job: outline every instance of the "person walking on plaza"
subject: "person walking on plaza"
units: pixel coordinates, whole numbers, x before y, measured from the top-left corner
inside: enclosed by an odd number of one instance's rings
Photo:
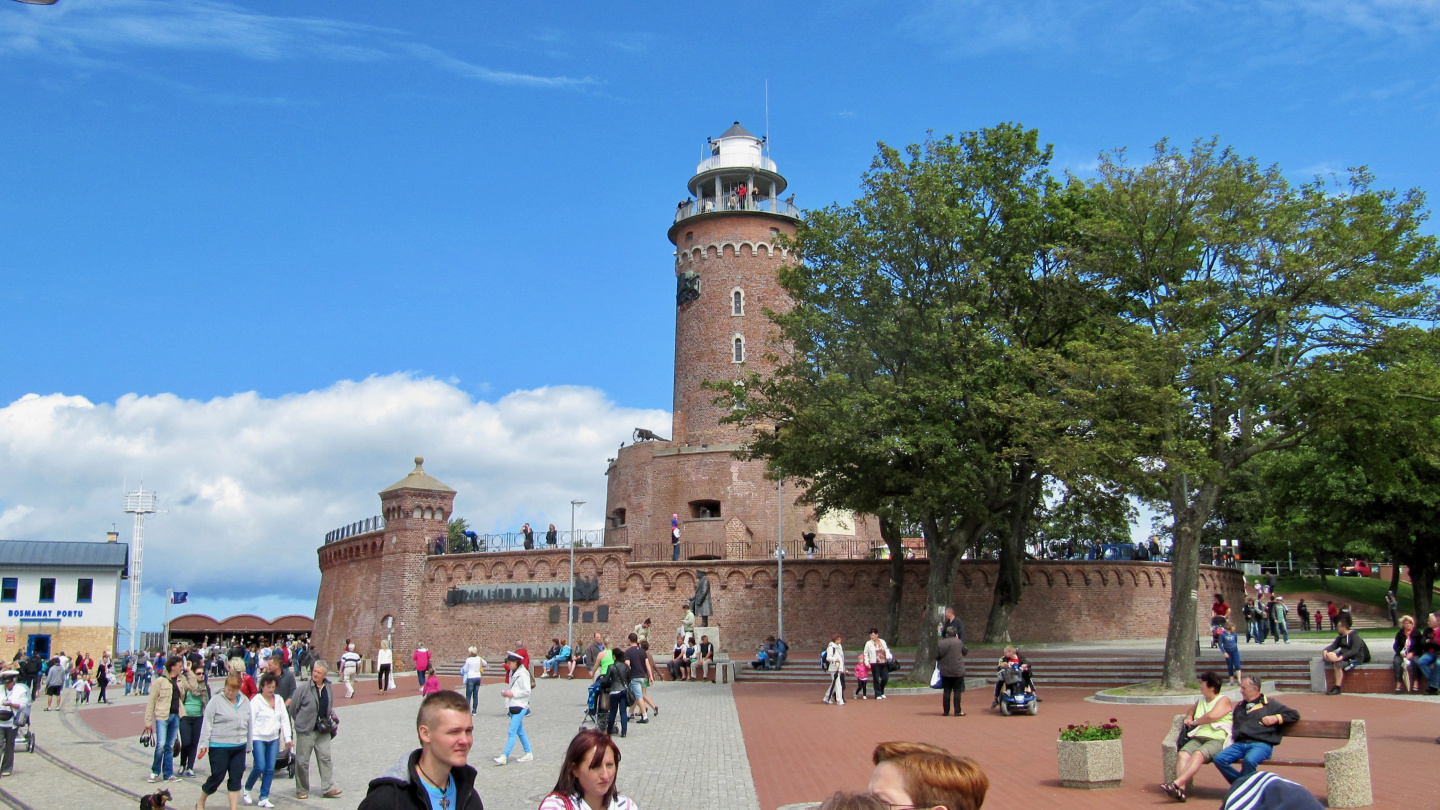
[[[1329,619],[1331,632],[1338,631],[1338,618],[1340,611],[1333,601],[1327,601],[1326,605],[1326,614]]]
[[[1302,632],[1308,632],[1311,628],[1311,623],[1305,600],[1301,597],[1296,606],[1296,611],[1302,624]]]
[[[872,627],[869,632],[869,637],[863,649],[863,656],[869,668],[870,676],[873,681],[876,700],[886,699],[885,691],[889,678],[889,665],[892,657],[886,642],[880,635],[878,629]]]
[[[245,785],[243,800],[248,806],[251,802],[250,793],[258,779],[262,782],[257,806],[264,808],[273,808],[274,804],[269,801],[276,763],[279,751],[282,747],[293,748],[294,740],[287,709],[283,700],[277,694],[278,679],[274,673],[266,671],[260,678],[260,692],[256,699],[250,701],[252,732],[253,767]]]
[[[10,713],[9,717],[0,720],[0,735],[3,735],[3,757],[0,757],[0,777],[13,776],[14,753],[18,730],[27,720],[31,703],[29,685],[20,682],[20,671],[13,669],[7,669],[0,673],[0,691],[4,695],[0,699],[0,708]]]
[[[111,674],[108,664],[102,662],[102,664],[96,668],[95,675],[96,683],[99,693],[97,699],[97,703],[102,704],[109,703],[106,695],[106,691],[111,679]]]
[[[529,712],[529,702],[533,686],[529,672],[525,669],[521,657],[512,652],[508,654],[505,660],[505,666],[507,673],[507,687],[501,693],[510,717],[506,744],[503,753],[494,759],[496,764],[502,766],[508,762],[517,740],[521,743],[524,753],[517,761],[522,762],[529,762],[534,759],[530,744],[524,729],[523,720]]]
[[[290,706],[296,743],[295,760],[295,774],[296,798],[305,799],[309,796],[309,766],[311,755],[315,755],[325,798],[341,796],[342,790],[334,785],[331,749],[334,728],[330,720],[334,702],[331,687],[326,678],[329,667],[323,659],[312,662],[310,681],[298,688]]]
[[[211,773],[201,787],[202,794],[196,805],[196,810],[205,810],[206,799],[217,791],[222,780],[226,782],[230,810],[237,810],[245,767],[246,753],[253,738],[253,730],[250,702],[240,691],[241,675],[232,672],[227,678],[222,691],[212,696],[205,709],[199,743],[199,756],[208,757]]]
[[[945,627],[952,627],[955,631],[955,635],[963,645],[965,641],[965,634],[963,621],[958,616],[953,606],[947,606],[944,611],[943,615],[944,619],[938,631],[943,638],[943,631]]]
[[[1278,643],[1283,635],[1284,643],[1289,644],[1288,631],[1288,611],[1283,596],[1272,596],[1268,606],[1270,613],[1270,620],[1273,639]]]
[[[478,653],[477,647],[472,646],[468,648],[469,655],[462,664],[461,675],[465,690],[465,695],[470,707],[470,714],[474,715],[478,709],[478,698],[484,670],[488,663]]]
[[[639,642],[648,642],[650,633],[651,622],[651,618],[646,618],[640,623],[636,625],[633,630]]]
[[[155,749],[149,782],[157,782],[163,777],[165,781],[179,781],[174,772],[172,745],[178,734],[180,702],[181,697],[177,682],[183,662],[179,657],[172,657],[165,662],[164,674],[150,694],[146,704],[144,715],[145,730],[153,732]]]
[[[863,655],[857,657],[853,674],[857,685],[851,699],[862,700],[867,700],[867,690],[870,678],[870,668]]]
[[[1228,622],[1223,626],[1223,631],[1218,638],[1219,644],[1225,659],[1227,668],[1227,678],[1232,682],[1238,684],[1244,676],[1235,626],[1233,622]]]
[[[422,695],[427,695],[442,691],[440,681],[434,667],[432,666],[426,670],[426,681],[421,693]]]
[[[578,732],[569,745],[556,783],[550,794],[542,799],[539,810],[578,810],[583,807],[598,810],[640,810],[636,803],[618,792],[618,768],[621,758],[620,752],[612,737],[598,730],[588,729]]]
[[[1228,784],[1234,784],[1236,780],[1255,771],[1260,764],[1272,756],[1273,747],[1281,743],[1280,724],[1297,722],[1301,717],[1298,712],[1262,694],[1259,676],[1247,675],[1241,681],[1242,700],[1233,709],[1233,743],[1214,756],[1213,762]],[[1242,768],[1237,772],[1232,765],[1243,760]]]
[[[390,683],[393,663],[393,656],[389,640],[382,642],[376,654],[376,661],[378,673],[377,681],[379,685],[379,690],[381,694],[388,692]]]
[[[1212,761],[1224,749],[1233,725],[1232,700],[1221,693],[1222,684],[1218,674],[1207,670],[1199,676],[1201,696],[1183,723],[1190,730],[1188,741],[1178,750],[1175,782],[1161,784],[1161,789],[1181,803],[1186,801],[1186,786],[1206,763]]]
[[[366,796],[358,810],[484,810],[476,788],[477,772],[467,761],[473,742],[474,728],[465,698],[452,690],[442,690],[426,697],[420,707],[416,720],[420,747],[400,757],[380,776],[369,783]]]
[[[629,702],[630,688],[630,667],[626,659],[624,650],[617,647],[612,651],[612,662],[600,679],[601,688],[608,693],[609,710],[604,727],[608,733],[613,734],[618,719],[621,731],[621,737],[626,737],[628,730],[628,714],[626,710]]]
[[[658,706],[648,696],[648,686],[653,682],[660,680],[659,670],[650,651],[648,641],[641,641],[639,646],[644,653],[646,661],[645,672],[645,679],[641,689],[642,714],[645,706],[658,716]],[[648,722],[648,716],[646,716],[646,722]]]
[[[1399,624],[1399,605],[1395,594],[1392,590],[1386,593],[1386,603],[1389,616],[1392,622],[1392,627],[1398,628]]]
[[[347,644],[347,649],[340,657],[340,664],[342,679],[347,691],[346,698],[353,698],[354,692],[354,682],[358,674],[361,657],[355,650],[355,644]]]
[[[966,716],[960,704],[965,690],[964,679],[965,674],[964,645],[956,635],[953,627],[947,626],[944,630],[937,650],[936,665],[940,674],[942,693],[942,716],[950,716],[952,695],[954,700],[954,717]]]
[[[47,700],[44,711],[58,710],[63,704],[63,691],[66,675],[65,671],[58,658],[51,659],[45,674],[45,692]]]
[[[429,650],[422,644],[417,647],[412,656],[412,661],[415,667],[419,688],[423,692],[426,676],[426,671],[429,667],[431,662],[431,655]]]
[[[627,688],[628,688],[627,700],[628,712],[633,715],[638,709],[640,716],[637,722],[648,723],[648,713],[645,708],[644,695],[648,674],[648,656],[645,650],[641,647],[636,633],[631,633],[628,638],[630,643],[623,654],[628,670]]]
[[[825,695],[823,702],[827,704],[844,705],[845,673],[844,653],[842,643],[842,636],[836,632],[824,652],[826,668],[830,678],[830,684]]]
[[[177,681],[181,695],[179,731],[181,741],[180,762],[176,768],[177,772],[188,777],[195,777],[194,768],[197,757],[205,709],[213,695],[202,670],[197,672],[189,660],[182,663],[180,675]]]
[[[267,662],[266,671],[276,678],[276,694],[289,706],[297,687],[297,681],[290,668],[283,665],[282,658],[273,654]]]
[[[1218,645],[1217,638],[1220,628],[1224,626],[1225,622],[1231,619],[1230,613],[1231,609],[1221,593],[1216,593],[1211,607],[1212,613],[1210,622],[1212,641],[1212,648]],[[1243,617],[1248,621],[1249,616]]]

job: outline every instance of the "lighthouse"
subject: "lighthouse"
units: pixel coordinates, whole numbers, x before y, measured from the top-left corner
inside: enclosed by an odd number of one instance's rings
[[[673,517],[682,530],[681,561],[772,557],[781,536],[790,554],[799,554],[804,533],[814,532],[821,547],[857,556],[881,541],[873,519],[834,515],[818,526],[810,509],[794,504],[801,490],[765,477],[765,463],[734,458],[746,441],[749,428],[720,423],[726,412],[706,382],[738,382],[748,373],[770,374],[780,347],[778,332],[764,312],[786,310],[792,305],[776,276],[788,259],[778,237],[793,237],[800,215],[786,181],[769,154],[767,142],[736,123],[707,142],[707,153],[685,185],[689,196],[678,205],[666,235],[675,247],[673,268],[676,312],[673,421],[667,440],[641,441],[622,448],[607,469],[606,544],[630,546],[638,559],[672,560],[669,536]]]

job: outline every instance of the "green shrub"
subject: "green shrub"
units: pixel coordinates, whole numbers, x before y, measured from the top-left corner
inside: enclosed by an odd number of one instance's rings
[[[1111,718],[1108,723],[1100,724],[1083,723],[1078,725],[1072,724],[1060,729],[1060,741],[1100,741],[1121,739],[1122,731],[1116,718]]]

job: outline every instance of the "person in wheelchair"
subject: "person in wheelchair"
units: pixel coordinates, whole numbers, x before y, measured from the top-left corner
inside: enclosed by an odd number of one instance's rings
[[[0,758],[0,777],[10,776],[13,772],[14,756],[17,733],[28,733],[29,715],[31,700],[28,686],[19,682],[17,670],[6,670],[0,673],[0,692],[3,692],[3,700],[0,700],[0,735],[3,735],[3,758]]]
[[[997,679],[995,687],[992,708],[998,708],[1002,690],[1006,688],[1007,684],[1023,684],[1023,692],[1034,694],[1034,689],[1030,664],[1014,645],[1006,645],[1003,650],[1004,654],[997,663]]]

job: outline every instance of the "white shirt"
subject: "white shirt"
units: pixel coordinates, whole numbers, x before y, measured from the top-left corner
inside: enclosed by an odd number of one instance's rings
[[[342,670],[347,669],[354,670],[358,669],[361,658],[359,654],[353,651],[347,651],[341,655]]]
[[[875,640],[868,640],[865,645],[863,652],[864,659],[867,664],[873,665],[880,661],[888,660],[887,652],[888,646],[884,640],[880,639],[878,642]]]
[[[518,666],[511,674],[508,682],[507,691],[511,692],[511,696],[505,699],[506,708],[517,707],[527,708],[532,688],[531,679],[527,669]]]
[[[843,647],[838,643],[831,641],[827,647],[826,655],[827,659],[827,671],[832,673],[837,672],[843,672],[845,668]]]
[[[392,665],[392,651],[387,648],[381,648],[376,653],[376,662],[377,666]]]
[[[461,674],[463,679],[478,679],[482,678],[484,669],[487,663],[484,658],[478,655],[474,655],[467,658],[463,664]]]
[[[282,744],[290,742],[292,736],[290,723],[284,700],[277,695],[274,696],[275,708],[266,705],[263,692],[250,701],[252,739],[261,741],[280,740]]]
[[[31,702],[29,688],[17,681],[5,695],[3,701],[18,715],[27,710]],[[0,727],[15,727],[14,719],[7,721],[0,721]]]
[[[540,805],[539,810],[595,810],[586,803],[583,797],[571,797],[568,807],[563,797],[552,793],[545,798]],[[623,795],[619,795],[608,807],[601,810],[639,810],[638,806],[634,801]]]

